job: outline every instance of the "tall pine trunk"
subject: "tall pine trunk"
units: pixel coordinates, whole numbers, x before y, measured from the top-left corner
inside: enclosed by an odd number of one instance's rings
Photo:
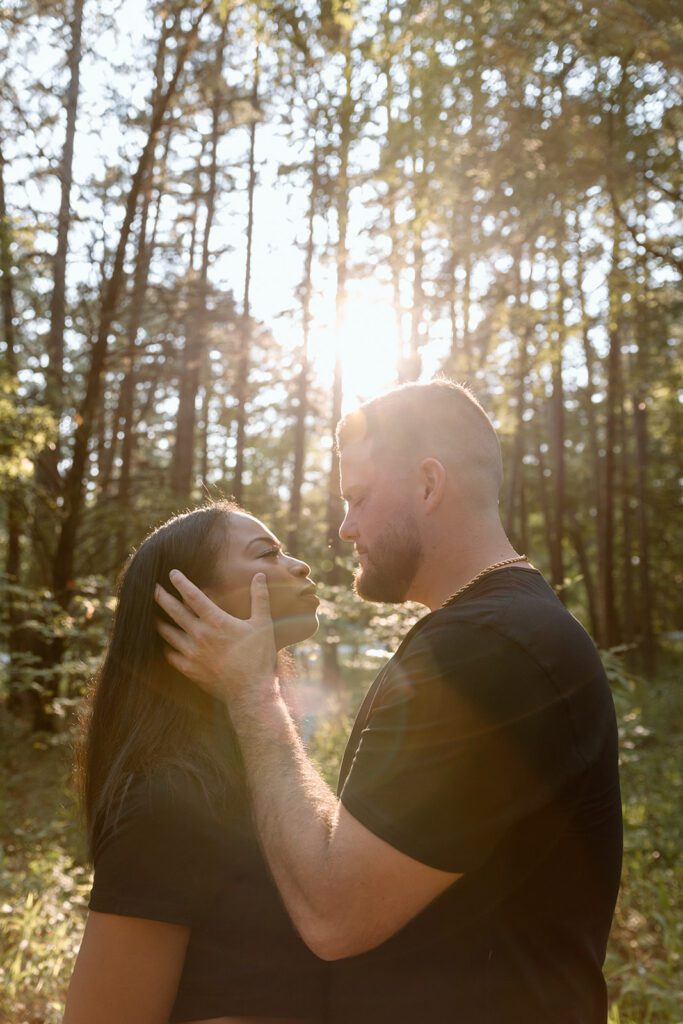
[[[60,188],[60,202],[57,225],[57,244],[53,264],[53,286],[50,303],[49,320],[50,325],[46,345],[47,357],[45,403],[52,412],[58,425],[64,408],[64,337],[66,313],[66,271],[72,213],[71,198],[73,179],[73,160],[79,96],[82,47],[82,31],[84,0],[74,0],[71,24],[71,39],[67,61],[69,80],[65,99],[66,121],[65,138],[59,170]],[[36,563],[42,584],[47,581],[54,537],[57,530],[57,501],[62,485],[58,468],[61,456],[59,429],[54,444],[43,449],[37,456],[35,468],[35,489],[36,499],[32,527]]]
[[[618,484],[620,503],[621,537],[621,556],[620,589],[622,597],[622,642],[633,644],[635,637],[635,603],[633,562],[633,538],[631,500],[631,483],[629,442],[631,438],[630,424],[626,406],[628,388],[628,366],[628,360],[622,368],[622,376],[618,398],[617,436],[618,440],[617,448]]]
[[[294,433],[294,456],[291,486],[289,515],[290,525],[287,541],[288,549],[294,554],[298,553],[301,516],[306,447],[306,421],[308,406],[309,366],[309,342],[311,319],[312,277],[314,250],[314,224],[318,201],[319,179],[317,139],[314,146],[311,164],[311,177],[307,226],[307,235],[302,286],[302,340],[299,372],[296,393],[296,415]]]
[[[9,705],[15,707],[20,703],[20,675],[17,660],[20,645],[18,631],[20,618],[13,588],[21,582],[21,526],[23,519],[22,500],[17,482],[9,482],[5,493],[7,542],[4,570],[7,587],[5,605],[5,615],[8,628],[9,678]],[[15,319],[16,313],[12,269],[12,233],[7,208],[5,190],[5,159],[0,147],[0,303],[2,311],[2,324],[5,343],[4,370],[11,383],[16,382],[18,367]]]
[[[532,327],[528,312],[529,291],[531,286],[532,260],[530,260],[529,280],[523,288],[522,273],[523,250],[520,246],[515,263],[515,303],[513,313],[513,334],[518,337],[518,346],[516,376],[517,381],[515,417],[516,422],[512,450],[509,464],[505,503],[505,528],[514,545],[523,551],[527,533],[523,497],[523,479],[524,465],[523,460],[526,444],[525,430],[526,390],[526,378],[528,373],[529,359],[528,347]]]
[[[232,489],[235,501],[242,504],[244,491],[245,452],[248,388],[251,353],[251,290],[255,192],[256,182],[256,163],[255,159],[256,145],[260,55],[257,47],[254,70],[253,101],[253,119],[250,127],[247,228],[247,246],[246,250],[242,308],[239,330],[239,349],[236,382],[236,410],[235,414],[236,436],[235,464]]]
[[[608,281],[609,295],[608,330],[609,346],[607,360],[605,451],[602,506],[603,510],[602,533],[602,542],[600,546],[599,581],[603,642],[608,647],[616,645],[619,639],[619,627],[616,603],[614,571],[615,481],[615,450],[617,433],[618,399],[620,391],[621,364],[620,343],[620,307],[618,263],[619,257],[619,229],[615,217],[611,258],[611,267]]]
[[[565,423],[563,365],[566,330],[564,318],[564,309],[567,290],[564,273],[564,211],[562,208],[559,236],[557,240],[557,272],[558,276],[555,314],[554,351],[552,355],[551,435],[553,459],[553,495],[552,540],[550,554],[551,580],[560,597],[564,600],[564,567],[563,548],[565,505]]]
[[[157,188],[156,205],[151,232],[148,237],[148,224],[152,187],[153,172],[151,168],[143,202],[138,249],[135,270],[128,327],[124,379],[121,386],[118,424],[121,431],[121,460],[117,492],[119,517],[116,546],[117,550],[117,562],[122,562],[128,550],[130,539],[131,487],[136,441],[135,414],[135,398],[138,376],[138,358],[139,336],[152,258],[156,244],[162,193],[161,185]],[[163,174],[170,140],[170,131],[167,137],[161,164]]]
[[[338,231],[335,256],[336,272],[335,319],[336,355],[334,371],[330,428],[333,439],[341,415],[343,399],[343,384],[341,354],[341,342],[347,302],[349,193],[349,158],[352,136],[353,99],[351,90],[352,62],[350,44],[345,49],[344,90],[339,109],[339,170],[335,186],[335,201]],[[339,472],[339,456],[335,445],[333,445],[328,476],[326,522],[328,568],[325,574],[325,581],[332,586],[340,584],[339,558],[341,547],[339,530],[343,517]],[[325,643],[323,654],[325,681],[332,686],[338,686],[340,682],[337,641]]]
[[[655,592],[651,583],[650,526],[648,514],[649,474],[648,401],[649,364],[647,336],[648,328],[647,313],[643,293],[647,286],[647,272],[643,259],[639,268],[640,276],[636,306],[637,351],[635,370],[635,380],[632,397],[633,423],[635,446],[635,471],[637,506],[636,511],[636,526],[638,546],[639,636],[642,646],[642,667],[648,675],[652,675],[656,667],[656,651],[654,633],[654,612]]]
[[[103,287],[97,336],[92,344],[85,393],[77,412],[72,462],[65,480],[64,491],[64,514],[53,566],[53,589],[58,600],[64,605],[68,605],[70,585],[73,575],[77,535],[83,509],[89,445],[101,394],[102,381],[109,345],[110,336],[124,280],[124,260],[140,193],[166,111],[175,95],[182,72],[196,41],[200,25],[212,5],[212,0],[205,0],[183,43],[179,48],[174,71],[163,93],[152,109],[149,132],[128,192],[123,223],[119,235],[112,270]]]
[[[598,577],[603,560],[604,529],[603,524],[604,515],[602,473],[602,462],[600,452],[600,433],[595,404],[593,400],[596,393],[595,367],[596,357],[590,337],[590,326],[586,305],[584,279],[585,271],[579,234],[574,240],[577,248],[577,294],[581,320],[581,329],[580,334],[586,374],[586,385],[583,391],[584,407],[589,442],[588,451],[590,460],[592,493],[588,501],[594,501],[595,511],[595,540],[597,557]],[[602,614],[599,595],[595,591],[595,584],[591,576],[591,591],[585,571],[584,578],[587,599],[590,607],[596,609],[591,614],[592,632],[598,644],[604,645]],[[585,539],[581,545],[586,551]],[[576,550],[575,536],[573,536],[574,545]]]
[[[205,202],[206,212],[199,274],[186,327],[186,335],[179,384],[179,400],[176,424],[175,444],[171,466],[171,488],[175,498],[180,504],[190,501],[192,495],[197,413],[196,406],[204,357],[207,313],[208,271],[211,252],[211,234],[215,215],[218,169],[218,146],[221,134],[221,117],[223,101],[222,73],[227,31],[227,19],[223,23],[214,68],[214,84],[211,113],[211,157]]]

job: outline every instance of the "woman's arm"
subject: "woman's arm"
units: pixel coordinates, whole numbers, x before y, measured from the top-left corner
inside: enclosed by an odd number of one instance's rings
[[[167,1024],[176,994],[189,937],[189,928],[180,925],[139,918],[89,911],[83,939],[69,987],[63,1024],[150,1024]]]

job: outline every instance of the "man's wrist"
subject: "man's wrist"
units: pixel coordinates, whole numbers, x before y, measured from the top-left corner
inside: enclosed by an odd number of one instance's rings
[[[237,719],[248,721],[254,719],[262,721],[269,717],[273,712],[277,713],[280,704],[284,703],[275,674],[253,678],[236,692],[231,692],[225,696],[225,702],[234,724],[237,728]]]

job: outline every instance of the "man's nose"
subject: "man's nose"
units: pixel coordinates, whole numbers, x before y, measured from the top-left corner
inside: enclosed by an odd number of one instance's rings
[[[339,528],[339,536],[341,540],[348,541],[353,541],[357,534],[356,528],[351,516],[351,511],[347,509],[343,520]]]

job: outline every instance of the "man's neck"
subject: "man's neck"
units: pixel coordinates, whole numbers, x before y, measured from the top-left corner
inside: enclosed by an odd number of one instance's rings
[[[489,537],[462,549],[447,544],[433,548],[427,557],[415,581],[408,598],[426,606],[432,611],[437,610],[452,595],[471,581],[480,573],[496,563],[517,557],[517,553],[501,528]],[[532,567],[528,561],[521,561],[514,564],[524,567]]]

